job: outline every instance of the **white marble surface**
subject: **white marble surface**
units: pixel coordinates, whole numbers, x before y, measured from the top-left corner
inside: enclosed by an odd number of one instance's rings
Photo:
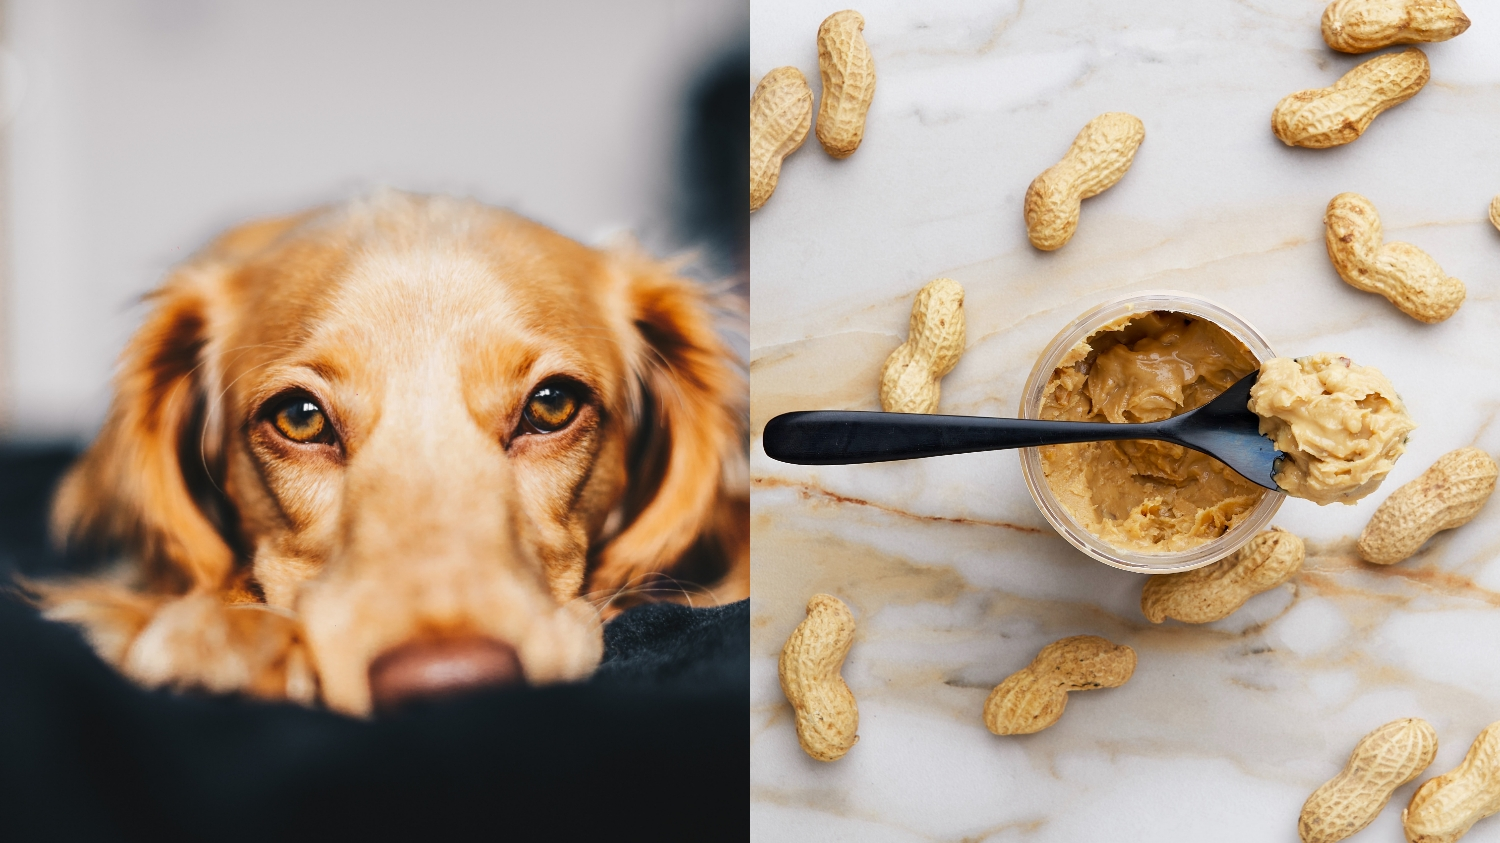
[[[1352,539],[1384,496],[1451,449],[1472,444],[1500,453],[1500,234],[1484,218],[1489,199],[1500,192],[1500,1],[1464,0],[1474,27],[1454,42],[1429,46],[1433,82],[1351,145],[1331,150],[1287,149],[1270,134],[1269,110],[1287,92],[1330,84],[1359,61],[1322,45],[1317,0],[1072,0],[924,3],[862,2],[879,81],[863,147],[847,161],[829,159],[813,140],[787,161],[777,193],[752,219],[753,566],[751,835],[758,841],[1238,840],[1292,841],[1302,800],[1341,767],[1357,738],[1390,718],[1422,715],[1438,729],[1441,749],[1429,775],[1454,767],[1478,730],[1500,717],[1500,502],[1401,565],[1379,570],[1356,560]],[[1132,290],[1175,288],[1211,298],[1247,316],[1283,355],[1335,349],[1387,372],[1421,427],[1383,489],[1353,508],[1288,501],[1275,522],[1306,537],[1311,552],[1301,575],[1216,625],[1148,624],[1137,607],[1143,579],[1087,559],[1050,530],[1026,492],[1014,454],[962,456],[880,466],[799,468],[767,460],[757,438],[766,418],[796,408],[876,409],[879,365],[904,336],[913,292],[937,275],[955,278],[967,288],[968,350],[943,387],[943,412],[1013,416],[1034,357],[1061,326],[1098,300]],[[843,672],[861,703],[860,742],[841,762],[815,763],[799,750],[774,668],[777,652],[815,591],[836,593],[854,609],[860,632]],[[1345,190],[1366,194],[1380,210],[1388,238],[1414,242],[1469,285],[1468,303],[1447,323],[1425,326],[1339,281],[1323,250],[1321,216],[1328,199]],[[986,692],[1054,638],[1096,633],[1136,648],[1140,667],[1124,688],[1076,694],[1060,724],[1035,736],[995,738],[979,720]],[[1059,252],[1044,255],[1026,244],[1020,201],[1031,178],[1058,159],[1087,119],[1113,109],[1139,115],[1148,135],[1125,180],[1085,205],[1077,237]],[[754,0],[751,81],[780,64],[798,65],[817,88],[815,28],[838,3]],[[1409,784],[1359,840],[1398,840]],[[1476,827],[1469,839],[1500,840],[1500,817]]]

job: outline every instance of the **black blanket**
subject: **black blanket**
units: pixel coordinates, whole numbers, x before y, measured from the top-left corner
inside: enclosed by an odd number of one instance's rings
[[[0,598],[0,840],[188,840],[519,839],[744,839],[747,835],[748,602],[701,610],[662,604],[635,607],[607,626],[605,663],[591,681],[570,686],[490,692],[413,709],[380,721],[360,721],[295,706],[138,690],[97,659],[73,630],[43,621],[20,602]],[[53,557],[46,550],[43,524],[47,496],[71,450],[0,450],[0,574],[43,575],[80,565]]]

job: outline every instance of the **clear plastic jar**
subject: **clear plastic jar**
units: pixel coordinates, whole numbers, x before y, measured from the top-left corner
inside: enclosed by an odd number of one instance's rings
[[[1117,568],[1148,574],[1172,573],[1204,566],[1230,555],[1267,527],[1287,495],[1269,490],[1244,520],[1218,538],[1185,551],[1154,554],[1125,550],[1107,543],[1078,523],[1056,498],[1043,471],[1040,455],[1037,448],[1026,448],[1019,453],[1026,485],[1045,518],[1066,540],[1091,557]],[[1156,311],[1182,313],[1206,319],[1236,337],[1261,364],[1275,355],[1265,338],[1237,314],[1212,302],[1178,291],[1148,291],[1109,300],[1087,311],[1063,329],[1042,352],[1024,387],[1019,414],[1023,418],[1038,419],[1047,384],[1062,358],[1073,348],[1100,329],[1124,317]]]

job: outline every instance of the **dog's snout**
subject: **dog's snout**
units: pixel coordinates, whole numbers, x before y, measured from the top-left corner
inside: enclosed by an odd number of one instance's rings
[[[377,712],[388,713],[414,701],[442,697],[482,687],[514,684],[525,681],[516,648],[493,638],[483,636],[412,641],[385,651],[371,663],[368,671],[372,703]]]

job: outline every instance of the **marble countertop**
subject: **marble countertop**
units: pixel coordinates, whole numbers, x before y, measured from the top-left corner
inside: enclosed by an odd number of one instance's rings
[[[1426,46],[1433,80],[1415,99],[1386,113],[1354,144],[1324,151],[1286,148],[1269,131],[1270,108],[1287,92],[1328,85],[1360,61],[1322,44],[1317,0],[1076,0],[906,3],[884,0],[860,4],[879,79],[863,146],[844,162],[827,157],[813,138],[786,162],[776,195],[752,217],[752,838],[767,841],[1233,840],[1293,841],[1302,800],[1341,768],[1358,737],[1392,718],[1424,716],[1439,732],[1439,756],[1422,780],[1457,765],[1476,733],[1500,714],[1500,501],[1390,569],[1362,564],[1352,541],[1383,497],[1449,451],[1469,444],[1500,453],[1500,239],[1485,210],[1500,187],[1500,2],[1465,0],[1473,28],[1452,42]],[[880,365],[904,338],[911,299],[925,281],[945,275],[966,287],[967,351],[943,384],[942,412],[1013,416],[1034,358],[1059,329],[1097,301],[1135,290],[1177,289],[1216,301],[1247,317],[1283,356],[1335,350],[1386,372],[1420,426],[1383,489],[1351,508],[1288,500],[1274,522],[1306,538],[1310,554],[1300,575],[1217,624],[1152,626],[1138,610],[1143,577],[1091,561],[1050,530],[1025,489],[1014,452],[868,466],[799,468],[768,460],[758,439],[766,419],[792,409],[876,409]],[[839,595],[860,626],[843,674],[860,702],[860,742],[842,761],[819,764],[800,751],[775,671],[780,647],[817,591]],[[1331,196],[1359,191],[1378,206],[1388,239],[1414,242],[1469,286],[1467,304],[1448,322],[1425,326],[1339,280],[1324,253],[1322,213]],[[1075,694],[1058,725],[1030,737],[993,737],[979,718],[987,691],[1052,640],[1090,632],[1134,647],[1140,663],[1124,688]],[[1147,140],[1119,185],[1084,204],[1077,236],[1058,253],[1029,247],[1020,210],[1025,188],[1097,113],[1120,110],[1142,118]],[[751,82],[779,64],[799,66],[817,90],[816,27],[839,4],[757,0],[752,5]],[[1407,785],[1359,840],[1402,840],[1399,813],[1415,786]],[[1500,839],[1499,817],[1476,826],[1469,839]]]

